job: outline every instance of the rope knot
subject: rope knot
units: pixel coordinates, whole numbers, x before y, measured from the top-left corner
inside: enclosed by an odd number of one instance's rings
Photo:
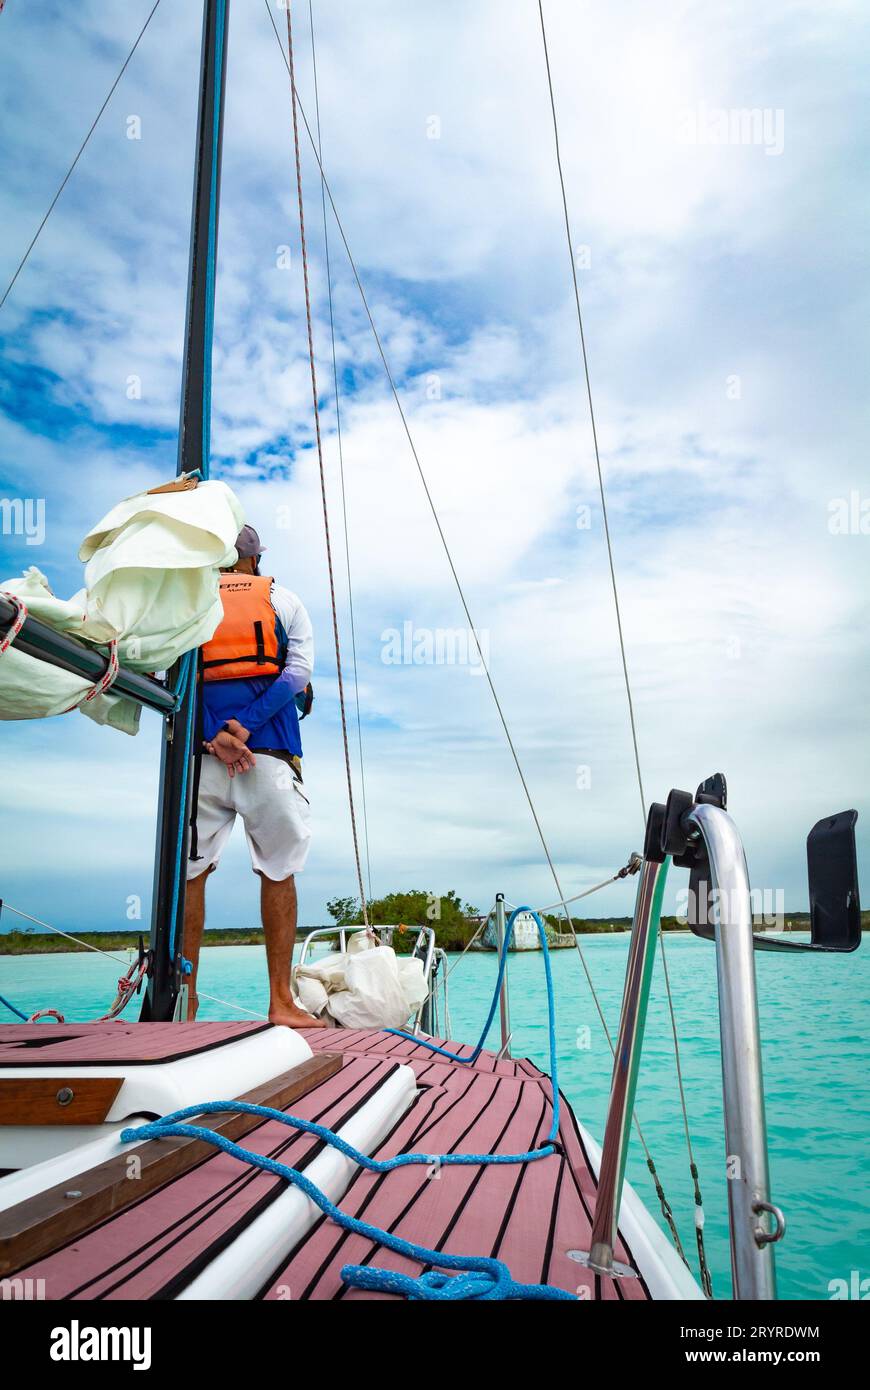
[[[435,1268],[415,1278],[390,1270],[364,1266],[344,1266],[341,1272],[343,1281],[351,1288],[390,1294],[414,1301],[494,1301],[517,1300],[574,1301],[574,1295],[551,1285],[525,1285],[514,1281],[507,1265],[492,1258],[480,1258],[469,1261],[471,1267],[452,1276]],[[414,1257],[421,1258],[427,1252],[417,1251]],[[446,1256],[453,1263],[456,1257]]]

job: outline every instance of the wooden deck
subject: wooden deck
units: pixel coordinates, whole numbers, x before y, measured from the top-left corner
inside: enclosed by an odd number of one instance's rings
[[[519,1166],[442,1168],[436,1179],[423,1168],[404,1168],[382,1176],[361,1172],[342,1200],[343,1211],[438,1251],[493,1256],[507,1263],[516,1281],[551,1283],[589,1299],[646,1299],[650,1296],[643,1280],[597,1280],[566,1254],[571,1249],[589,1249],[596,1183],[570,1108],[563,1098],[559,1138],[565,1154]],[[527,1060],[501,1060],[486,1052],[471,1066],[460,1066],[440,1058],[426,1048],[382,1032],[339,1032],[344,1057],[406,1063],[416,1072],[421,1094],[378,1157],[409,1151],[456,1152],[526,1152],[546,1140],[552,1120],[550,1080]],[[372,1264],[417,1276],[420,1267],[364,1239],[338,1230],[324,1218],[264,1291],[265,1298],[354,1299],[380,1296],[347,1289],[339,1275],[343,1264]],[[334,1029],[305,1033],[313,1049],[338,1047]],[[469,1056],[473,1048],[445,1042],[450,1051]],[[632,1264],[630,1252],[620,1243],[616,1258]]]
[[[648,1299],[643,1280],[597,1280],[567,1256],[568,1249],[589,1249],[596,1185],[571,1110],[564,1104],[559,1137],[563,1153],[525,1165],[442,1168],[437,1176],[417,1166],[377,1176],[360,1170],[340,1203],[344,1211],[431,1248],[458,1254],[495,1256],[507,1262],[516,1281],[553,1283],[586,1299]],[[147,1195],[93,1229],[16,1272],[18,1278],[43,1280],[48,1300],[170,1299],[176,1296],[285,1190],[283,1182],[216,1152],[197,1167]],[[528,1061],[500,1061],[487,1052],[472,1066],[456,1066],[414,1043],[381,1032],[328,1030],[306,1032],[311,1048],[343,1053],[342,1069],[292,1106],[293,1113],[337,1129],[359,1109],[400,1062],[414,1068],[419,1084],[418,1098],[378,1151],[379,1158],[404,1152],[523,1152],[538,1146],[547,1136],[551,1120],[550,1081]],[[371,1263],[417,1275],[421,1268],[322,1218],[259,1292],[262,1299],[354,1299],[377,1296],[347,1289],[339,1273],[345,1263]],[[243,1144],[304,1170],[324,1147],[321,1142],[272,1122],[255,1127]],[[632,1264],[631,1253],[619,1245],[616,1258]],[[447,1044],[466,1056],[472,1049]]]
[[[149,1023],[112,1021],[86,1024],[16,1024],[0,1026],[0,1067],[38,1067],[120,1065],[151,1065],[199,1054],[266,1030],[271,1026],[268,1022],[222,1022],[195,1024]]]

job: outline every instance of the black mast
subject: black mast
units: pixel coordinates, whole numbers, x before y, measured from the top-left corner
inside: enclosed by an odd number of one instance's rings
[[[177,474],[199,472],[204,480],[209,475],[211,395],[211,368],[229,0],[204,0],[197,136]],[[186,655],[172,673],[171,685],[185,690],[177,711],[166,719],[162,755],[151,935],[151,970],[141,1015],[142,1021],[168,1021],[173,1018],[182,980],[181,961],[190,811],[195,747],[197,652]]]

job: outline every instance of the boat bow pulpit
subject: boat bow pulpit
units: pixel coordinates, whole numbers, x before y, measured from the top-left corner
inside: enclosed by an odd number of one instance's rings
[[[785,1216],[771,1200],[754,950],[850,952],[860,944],[860,910],[855,837],[856,812],[852,810],[824,818],[813,827],[807,841],[811,912],[811,943],[796,943],[754,932],[749,872],[739,831],[727,812],[726,777],[717,774],[701,783],[695,794],[673,789],[666,803],[650,806],[628,960],[591,1247],[574,1256],[597,1272],[617,1279],[635,1274],[614,1259],[621,1198],[667,863],[690,871],[688,924],[696,935],[715,941],[716,951],[733,1292],[736,1299],[765,1300],[776,1299],[774,1247],[785,1236]]]

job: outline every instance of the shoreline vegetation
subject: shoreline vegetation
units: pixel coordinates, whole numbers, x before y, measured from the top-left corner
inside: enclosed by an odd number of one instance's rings
[[[77,933],[79,944],[46,931],[29,929],[0,933],[0,956],[72,953],[80,953],[94,947],[102,951],[136,951],[142,933],[130,931],[94,931]],[[259,946],[265,942],[262,928],[215,928],[205,932],[203,945],[209,947],[240,946]],[[435,921],[437,944],[447,951],[460,951],[468,945],[479,925],[479,920],[445,924]],[[626,917],[571,919],[576,935],[616,935],[630,931],[633,919]],[[785,915],[784,928],[770,926],[759,919],[756,930],[809,931],[809,914],[797,912]],[[394,932],[393,945],[398,953],[411,952],[420,922],[409,918],[405,932]],[[671,916],[661,919],[664,931],[689,931],[684,922]],[[564,921],[547,918],[547,925],[556,928],[556,934],[566,935]],[[862,930],[870,930],[870,912],[862,912]],[[299,939],[320,928],[312,926],[299,928]],[[337,930],[339,925],[326,924]]]

